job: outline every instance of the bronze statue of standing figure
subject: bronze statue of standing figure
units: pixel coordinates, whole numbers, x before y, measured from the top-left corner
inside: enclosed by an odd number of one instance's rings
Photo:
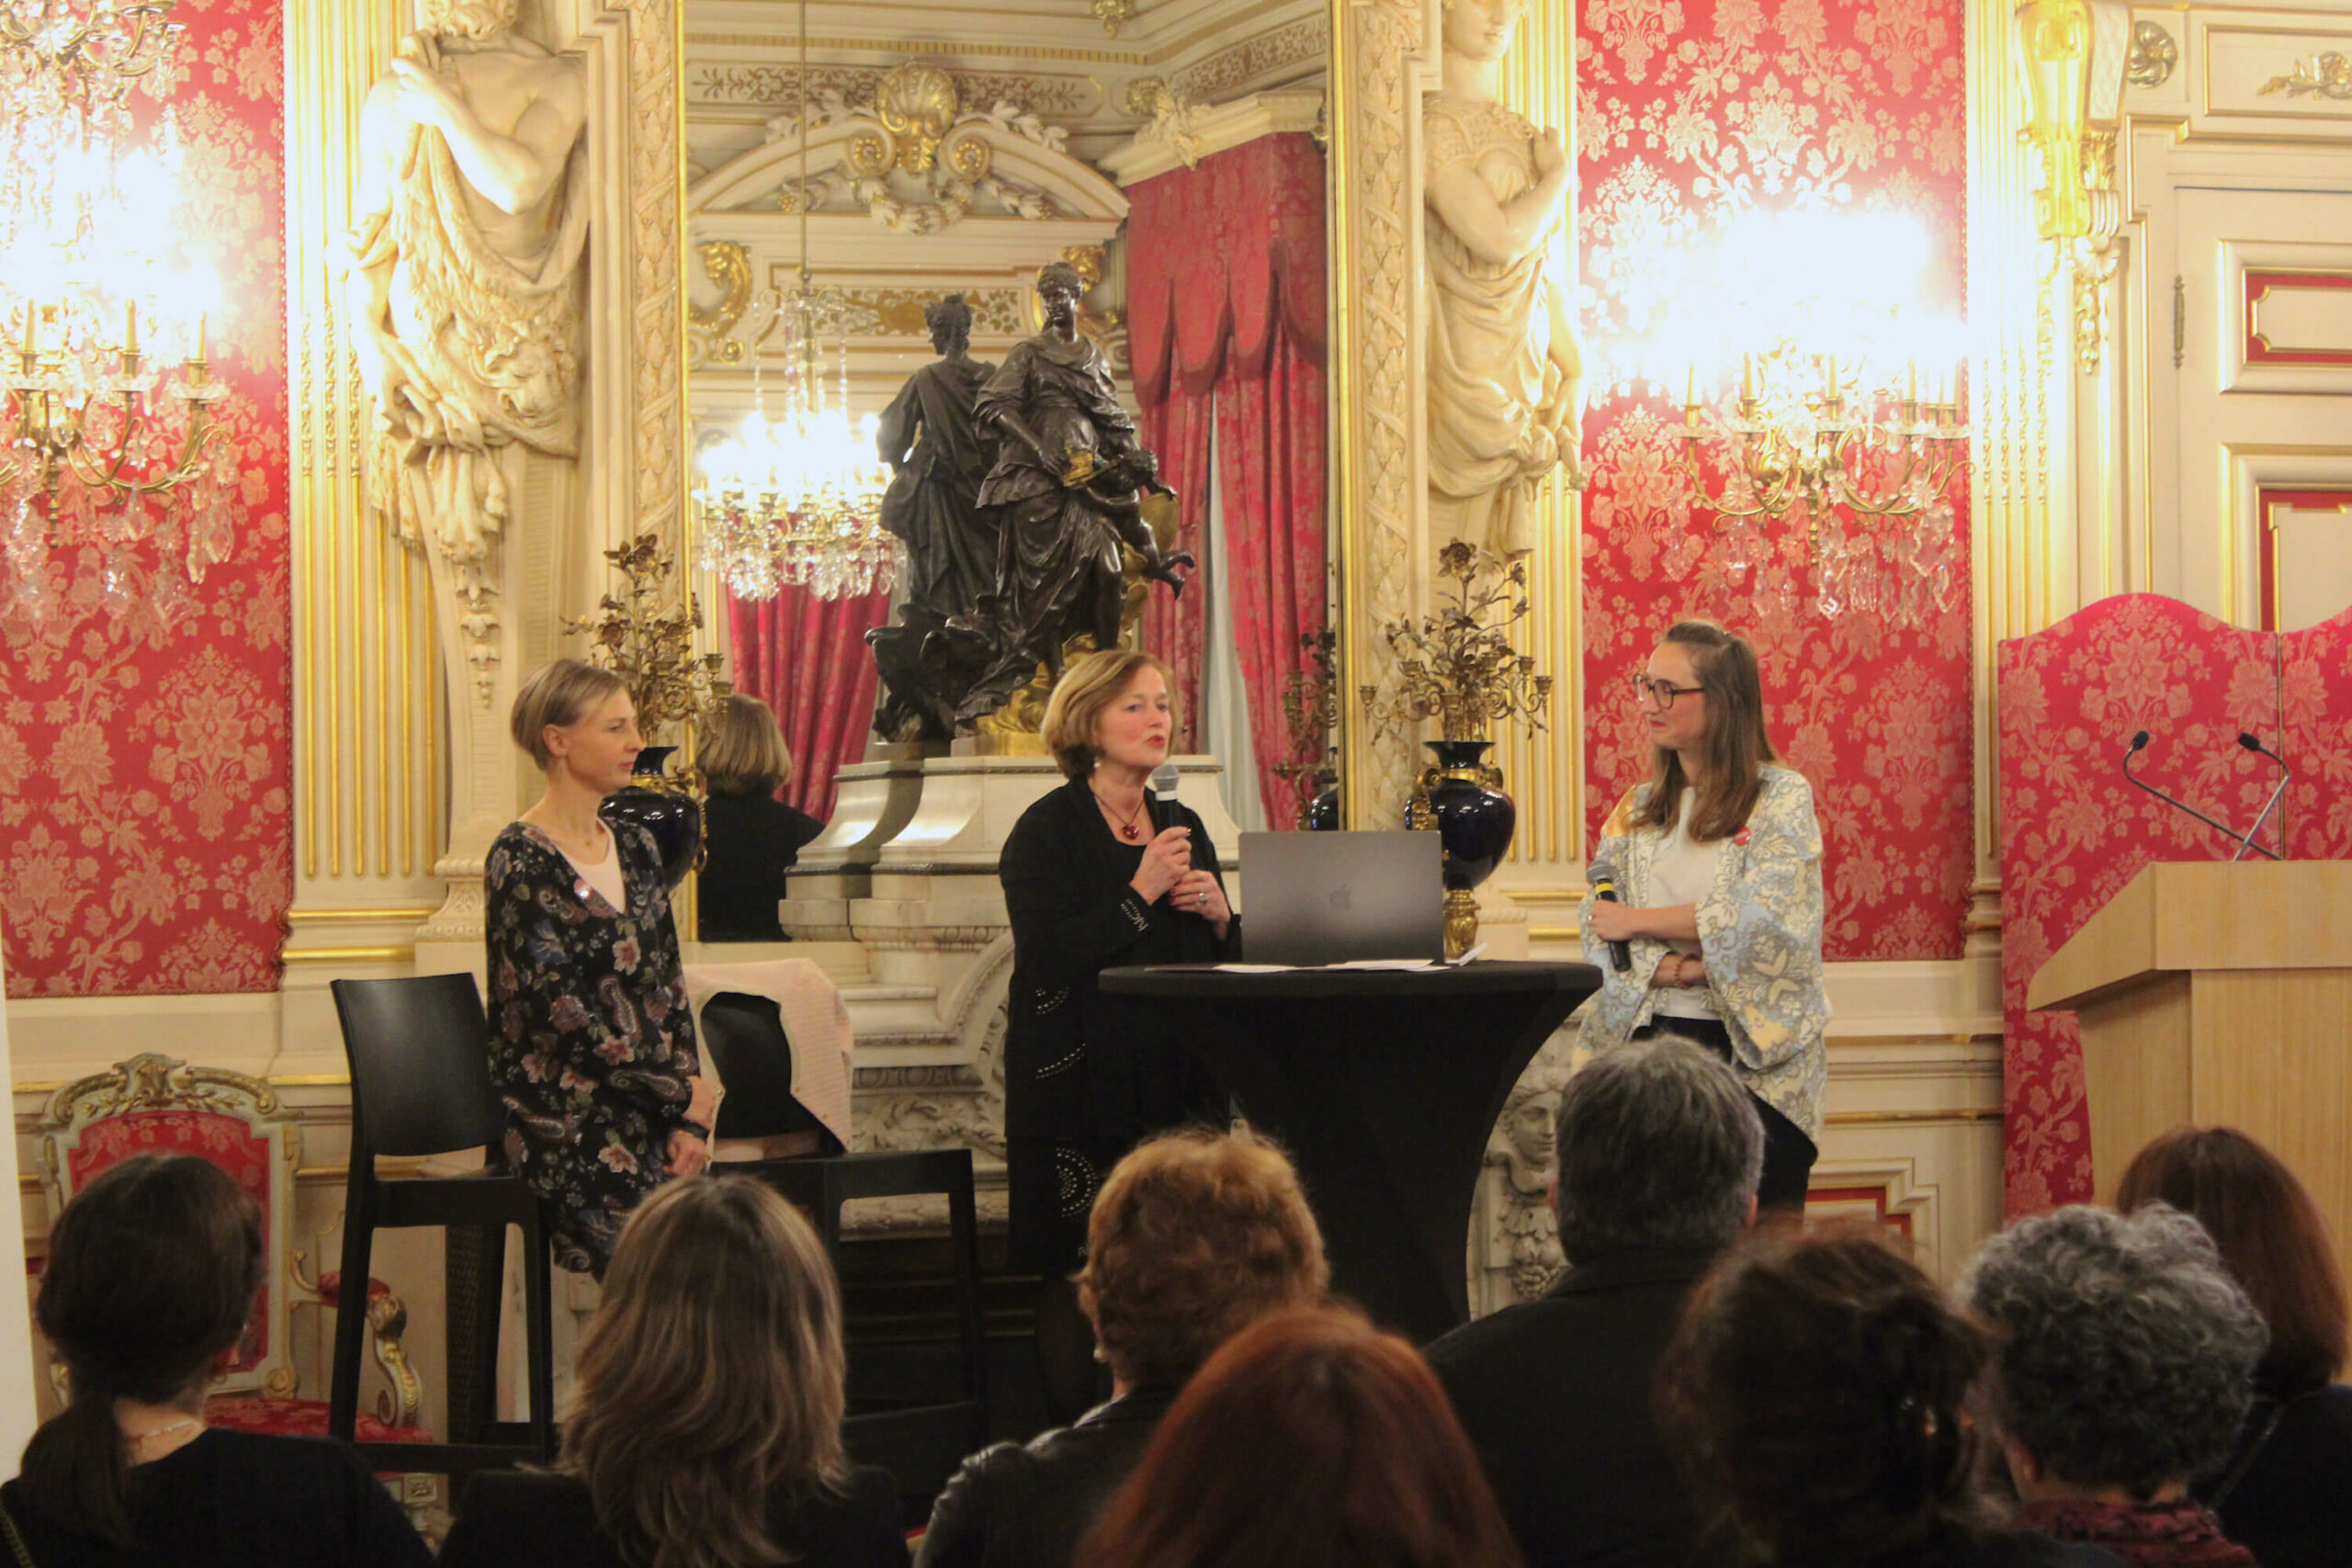
[[[1161,552],[1140,512],[1137,491],[1173,494],[1158,478],[1156,459],[1137,440],[1134,420],[1121,405],[1110,369],[1100,350],[1077,331],[1077,308],[1086,286],[1075,267],[1058,260],[1041,268],[1036,284],[1045,329],[1014,347],[980,389],[976,409],[978,427],[998,439],[996,461],[979,489],[979,503],[996,509],[1000,529],[996,578],[1001,652],[994,665],[961,703],[957,720],[969,726],[1032,681],[1040,663],[1058,681],[1067,639],[1087,633],[1100,650],[1117,645],[1125,588],[1121,544],[1136,551],[1146,574],[1180,592],[1186,579],[1174,569],[1196,564],[1187,551]]]

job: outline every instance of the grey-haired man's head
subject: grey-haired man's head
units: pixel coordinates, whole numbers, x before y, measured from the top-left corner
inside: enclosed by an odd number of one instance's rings
[[[1562,1249],[1571,1264],[1588,1263],[1613,1254],[1647,1249],[1717,1249],[1729,1246],[1749,1221],[1762,1168],[1764,1132],[1755,1103],[1728,1066],[1699,1045],[1671,1037],[1634,1043],[1601,1055],[1569,1079],[1556,1117],[1557,1170],[1555,1195]]]

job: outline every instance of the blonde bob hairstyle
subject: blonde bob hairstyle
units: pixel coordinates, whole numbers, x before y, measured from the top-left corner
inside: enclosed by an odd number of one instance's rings
[[[738,693],[720,700],[717,706],[697,759],[713,795],[734,796],[774,794],[791,779],[794,761],[771,707],[761,699]]]
[[[1102,714],[1124,694],[1128,684],[1146,666],[1157,670],[1168,684],[1171,719],[1176,718],[1174,673],[1165,662],[1148,653],[1122,648],[1091,653],[1069,665],[1050,695],[1041,727],[1042,738],[1069,780],[1091,778],[1098,754],[1099,723]]]
[[[845,1361],[838,1281],[813,1227],[775,1190],[744,1176],[695,1176],[660,1187],[625,1223],[604,1284],[602,1303],[578,1349],[575,1407],[564,1428],[560,1468],[587,1485],[599,1526],[628,1561],[652,1568],[726,1568],[785,1561],[768,1531],[771,1503],[780,1490],[793,1500],[840,1489],[848,1473],[841,1432],[845,1405]]]
[[[1077,1278],[1080,1300],[1114,1372],[1131,1386],[1181,1383],[1234,1334],[1272,1313],[1320,1303],[1329,1280],[1322,1239],[1292,1162],[1278,1145],[1257,1134],[1194,1128],[1150,1138],[1121,1159],[1102,1184],[1089,1221],[1087,1263]]]
[[[510,715],[510,730],[515,744],[529,755],[543,773],[552,767],[554,759],[544,739],[547,727],[566,728],[576,723],[616,692],[626,691],[626,683],[618,674],[580,660],[567,658],[552,662],[528,677],[518,693]]]

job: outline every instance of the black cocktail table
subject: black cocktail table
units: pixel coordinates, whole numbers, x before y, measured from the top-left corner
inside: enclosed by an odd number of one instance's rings
[[[1195,966],[1110,969],[1100,976],[1101,994],[1119,1011],[1133,1010],[1136,1029],[1165,1032],[1198,1055],[1238,1100],[1251,1123],[1280,1139],[1296,1162],[1324,1235],[1337,1291],[1358,1301],[1381,1323],[1423,1343],[1467,1320],[1466,1232],[1487,1139],[1511,1088],[1546,1038],[1601,981],[1596,967],[1581,963],[1490,963],[1421,973],[1317,969],[1251,975]]]

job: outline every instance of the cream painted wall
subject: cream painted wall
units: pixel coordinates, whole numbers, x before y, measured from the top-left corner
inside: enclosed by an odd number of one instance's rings
[[[26,1441],[35,1425],[37,1374],[30,1329],[28,1289],[0,1289],[0,1479],[15,1474]],[[0,1258],[10,1258],[24,1257],[22,1215],[17,1205],[0,1201]],[[10,1138],[0,1150],[0,1193],[17,1187],[19,1169],[17,1140]],[[7,1006],[0,1003],[0,1079],[14,1082]],[[0,994],[5,994],[5,956],[0,956]]]

